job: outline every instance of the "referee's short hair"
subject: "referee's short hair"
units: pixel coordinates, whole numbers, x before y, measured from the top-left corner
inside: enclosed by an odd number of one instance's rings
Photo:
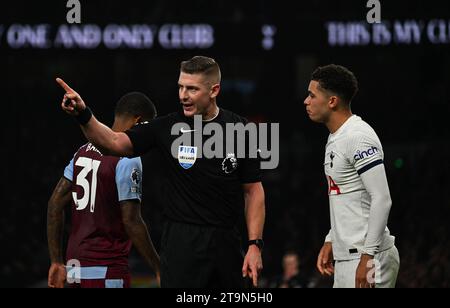
[[[343,100],[347,104],[349,105],[356,94],[358,90],[358,82],[354,74],[350,70],[343,66],[332,64],[320,67],[319,67],[312,73],[311,80],[318,81],[320,88],[321,88],[334,94]]]
[[[115,112],[116,115],[131,116],[140,116],[142,121],[148,121],[153,119],[156,117],[157,113],[156,109],[153,103],[145,94],[138,92],[131,92],[126,94],[120,98],[116,105]]]
[[[220,83],[221,79],[221,75],[220,68],[217,62],[212,58],[204,56],[194,56],[194,57],[186,61],[181,62],[180,69],[181,72],[189,74],[202,74],[215,83]]]

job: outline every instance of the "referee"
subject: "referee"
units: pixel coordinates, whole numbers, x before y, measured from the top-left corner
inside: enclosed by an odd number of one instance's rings
[[[194,123],[194,116],[201,116],[200,124],[202,132],[204,126],[211,124],[225,132],[226,123],[247,123],[246,119],[230,111],[218,107],[216,100],[220,90],[221,73],[218,65],[212,58],[197,56],[181,63],[178,85],[181,110],[154,120],[150,123],[138,125],[124,133],[113,131],[97,120],[78,94],[58,77],[57,82],[66,90],[61,107],[69,114],[76,117],[85,136],[103,153],[109,155],[134,157],[140,156],[153,149],[158,149],[163,155],[163,167],[166,172],[163,193],[166,197],[164,211],[165,219],[160,251],[161,265],[161,287],[210,287],[237,288],[245,286],[245,277],[249,277],[256,288],[262,265],[261,253],[263,246],[262,236],[265,218],[264,194],[258,160],[247,155],[243,158],[236,157],[236,148],[234,153],[224,153],[218,157],[207,158],[200,154],[207,140],[194,146],[183,144],[176,148],[179,157],[172,155],[173,144],[181,137],[195,141],[195,135],[199,131],[198,123]],[[245,257],[241,250],[240,234],[237,230],[237,223],[244,207],[249,242]],[[231,137],[224,133],[222,150]],[[173,129],[182,123],[187,125],[174,134]],[[246,138],[246,150],[249,143]]]

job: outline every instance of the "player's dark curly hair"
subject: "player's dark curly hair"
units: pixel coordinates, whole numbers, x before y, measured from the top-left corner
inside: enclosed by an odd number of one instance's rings
[[[141,121],[148,121],[153,119],[156,117],[157,113],[156,109],[153,103],[145,94],[138,92],[131,92],[126,94],[120,98],[116,105],[115,112],[116,115],[122,115],[141,116]]]
[[[194,56],[194,57],[186,61],[181,62],[180,68],[181,72],[189,74],[202,74],[208,77],[213,78],[219,84],[221,79],[221,74],[219,66],[217,62],[212,58],[204,56]]]
[[[318,67],[312,74],[311,79],[318,82],[321,88],[331,92],[342,99],[346,103],[349,105],[356,94],[358,90],[358,82],[355,76],[351,71],[344,67],[339,65],[331,64],[326,66]]]

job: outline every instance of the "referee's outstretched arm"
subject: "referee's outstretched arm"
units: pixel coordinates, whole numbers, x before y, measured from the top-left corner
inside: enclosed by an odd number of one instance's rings
[[[79,94],[69,86],[61,79],[57,77],[56,82],[66,91],[61,104],[62,109],[67,113],[75,117],[79,123],[83,132],[87,139],[99,149],[104,155],[123,156],[132,156],[133,152],[133,146],[128,136],[122,132],[116,132],[97,120],[90,110],[86,105]]]

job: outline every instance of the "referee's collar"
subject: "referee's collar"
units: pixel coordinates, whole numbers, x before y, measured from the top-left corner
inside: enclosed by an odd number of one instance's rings
[[[216,119],[219,115],[221,110],[218,106],[217,108],[217,112],[211,119],[205,120],[202,119],[202,122],[211,122]]]
[[[202,118],[202,123],[207,123],[216,121],[222,118],[222,114],[223,114],[222,110],[223,109],[218,107],[218,111],[216,115],[212,118],[207,120],[203,120]],[[188,122],[194,122],[194,117],[186,117],[184,114],[184,113],[182,109],[177,112],[180,117],[184,119]]]

